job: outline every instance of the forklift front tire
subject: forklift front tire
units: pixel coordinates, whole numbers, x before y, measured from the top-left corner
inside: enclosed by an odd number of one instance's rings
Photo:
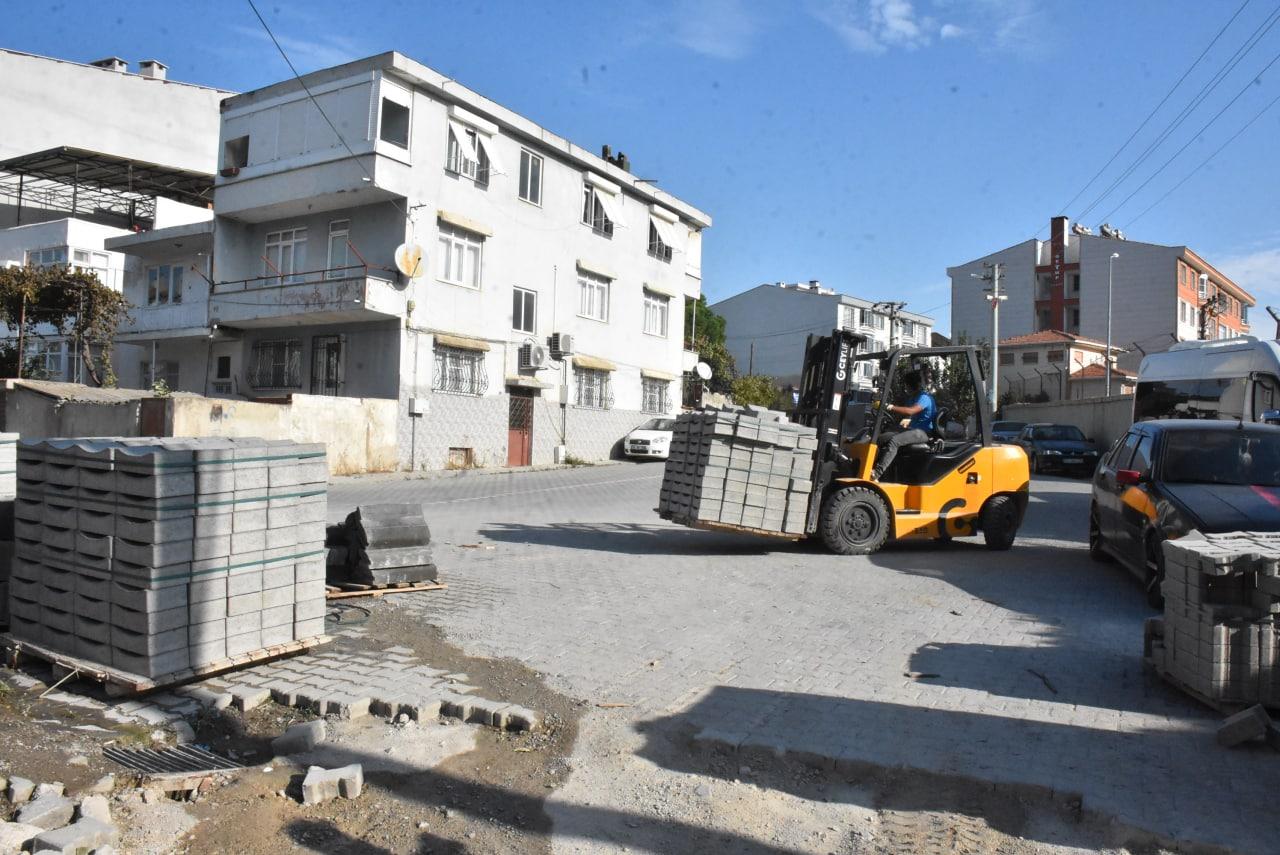
[[[841,489],[831,494],[823,505],[819,525],[819,530],[825,546],[833,552],[844,555],[870,554],[879,550],[889,538],[890,528],[890,510],[883,498],[875,491],[865,487],[854,486]]]
[[[1011,549],[1016,536],[1019,519],[1018,507],[1013,497],[1008,495],[996,495],[988,499],[981,510],[979,520],[987,548],[1000,551]]]

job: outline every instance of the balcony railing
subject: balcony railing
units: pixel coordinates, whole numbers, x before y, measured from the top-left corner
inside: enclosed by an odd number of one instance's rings
[[[354,265],[350,266],[300,272],[278,273],[238,280],[230,280],[214,283],[212,289],[213,295],[289,287],[300,285],[311,285],[338,282],[357,279],[376,278],[390,281],[395,279],[397,272],[390,269],[366,265]]]
[[[457,154],[446,158],[446,171],[473,179],[478,187],[487,188],[489,184],[490,174],[490,168],[487,162],[476,162]]]

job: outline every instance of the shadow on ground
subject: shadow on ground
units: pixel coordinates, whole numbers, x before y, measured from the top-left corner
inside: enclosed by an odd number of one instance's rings
[[[493,523],[479,531],[480,535],[492,541],[523,545],[534,545],[612,553],[622,555],[722,556],[729,555],[766,555],[774,552],[813,549],[805,543],[795,543],[787,540],[695,530],[662,523],[562,523],[543,525],[508,523]]]
[[[1273,808],[1269,794],[1280,784],[1280,771],[1273,752],[1261,745],[1230,752],[1215,746],[1209,726],[1137,730],[1083,727],[1057,722],[868,700],[719,686],[685,712],[639,724],[646,741],[641,756],[672,771],[737,777],[740,762],[754,765],[779,758],[831,770],[848,782],[868,785],[876,795],[875,808],[891,811],[949,811],[982,818],[988,826],[1006,834],[1040,839],[1038,825],[1027,822],[1026,808],[1078,812],[1101,827],[1114,819],[1119,837],[1110,844],[1149,844],[1156,840],[1247,851],[1266,851],[1274,844],[1269,826]],[[738,744],[737,760],[718,764],[707,757]],[[791,778],[783,775],[773,785],[791,792]],[[1246,793],[1235,782],[1253,781]]]

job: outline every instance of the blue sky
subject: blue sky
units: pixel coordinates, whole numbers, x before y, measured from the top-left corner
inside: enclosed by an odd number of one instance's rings
[[[1069,208],[1063,208],[1126,139],[1238,8],[1241,2],[1058,2],[1050,0],[635,0],[629,3],[435,2],[261,2],[262,11],[303,72],[396,48],[592,150],[605,142],[631,156],[633,171],[711,213],[716,223],[704,242],[704,290],[713,301],[766,281],[814,279],[864,297],[908,299],[910,309],[932,313],[947,330],[949,291],[945,268],[1030,237],[1058,212],[1074,218],[1151,142],[1273,11],[1271,0],[1251,0],[1200,64],[1102,179]],[[1280,301],[1280,166],[1275,155],[1280,105],[1268,112],[1190,181],[1131,225],[1132,221],[1280,93],[1280,61],[1259,79],[1258,72],[1280,53],[1280,26],[1275,26],[1151,157],[1083,220],[1096,227],[1106,214],[1133,239],[1191,246],[1267,303]],[[172,78],[242,91],[283,79],[288,72],[243,0],[68,2],[17,5],[8,10],[3,46],[81,61],[112,55],[166,61]],[[1187,150],[1117,211],[1112,209],[1188,141]],[[1240,91],[1241,98],[1201,135],[1195,133]]]

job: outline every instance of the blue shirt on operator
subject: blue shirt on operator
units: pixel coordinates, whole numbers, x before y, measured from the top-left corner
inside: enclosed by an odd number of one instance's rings
[[[930,433],[934,432],[937,409],[934,399],[928,393],[921,391],[918,395],[908,406],[919,406],[923,408],[911,418],[908,425],[908,429],[919,429]]]

